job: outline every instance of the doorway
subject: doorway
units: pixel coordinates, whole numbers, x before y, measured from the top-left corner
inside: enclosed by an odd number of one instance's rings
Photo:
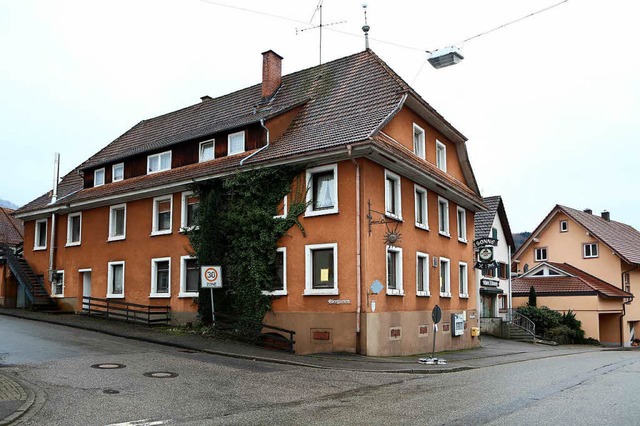
[[[493,317],[494,307],[495,295],[485,294],[481,294],[481,302],[482,306],[481,313],[481,317]]]
[[[85,302],[84,297],[91,297],[91,275],[92,271],[90,270],[80,270],[82,278],[82,298],[83,296],[82,305],[82,309],[84,310],[89,308],[89,304]]]

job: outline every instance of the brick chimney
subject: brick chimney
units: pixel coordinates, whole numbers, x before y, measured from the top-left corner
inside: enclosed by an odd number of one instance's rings
[[[272,50],[267,51],[262,53],[263,57],[262,78],[262,97],[265,98],[272,96],[281,84],[281,63],[283,58]]]
[[[601,212],[601,217],[608,222],[610,222],[610,212],[609,212],[606,210],[605,210]]]
[[[593,213],[592,209],[588,208],[587,208],[582,211],[589,214],[591,214]]]

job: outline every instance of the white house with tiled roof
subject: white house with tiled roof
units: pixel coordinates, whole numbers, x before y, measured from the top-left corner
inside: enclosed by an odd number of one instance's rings
[[[591,209],[579,210],[560,205],[556,205],[513,256],[519,273],[525,273],[543,262],[565,263],[633,295],[640,293],[640,232],[628,225],[612,220],[610,212],[604,211],[599,215],[593,214]],[[599,312],[600,336],[606,336],[605,343],[620,344],[627,346],[640,337],[640,302],[634,301],[632,296],[620,302],[620,308]],[[566,305],[566,309],[571,309],[579,312],[579,308]]]
[[[488,210],[475,213],[475,239],[491,237],[497,240],[497,244],[494,248],[494,259],[496,266],[487,270],[476,269],[476,280],[478,295],[478,309],[481,319],[480,323],[481,331],[488,331],[498,326],[507,315],[508,309],[512,307],[511,299],[510,262],[511,254],[515,249],[514,242],[503,201],[500,195],[482,198]]]

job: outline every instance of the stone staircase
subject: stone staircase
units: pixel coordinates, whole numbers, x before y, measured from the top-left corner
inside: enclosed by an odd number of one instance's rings
[[[503,334],[507,339],[531,343],[535,343],[535,335],[529,331],[513,323],[509,322],[505,322],[503,325],[504,329]]]

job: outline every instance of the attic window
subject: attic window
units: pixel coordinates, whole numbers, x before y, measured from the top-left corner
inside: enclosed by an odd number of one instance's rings
[[[232,155],[244,152],[245,150],[245,137],[244,130],[240,132],[234,133],[228,135],[228,155]]]
[[[561,222],[560,220],[560,232],[567,232],[568,230],[568,222],[566,220],[562,220]]]
[[[214,159],[214,140],[209,140],[200,143],[199,148],[199,161],[202,162],[212,160]]]
[[[105,181],[105,168],[101,168],[94,171],[94,187],[104,185]]]
[[[167,151],[162,153],[150,155],[148,156],[147,165],[147,174],[150,174],[171,169],[171,151]]]

